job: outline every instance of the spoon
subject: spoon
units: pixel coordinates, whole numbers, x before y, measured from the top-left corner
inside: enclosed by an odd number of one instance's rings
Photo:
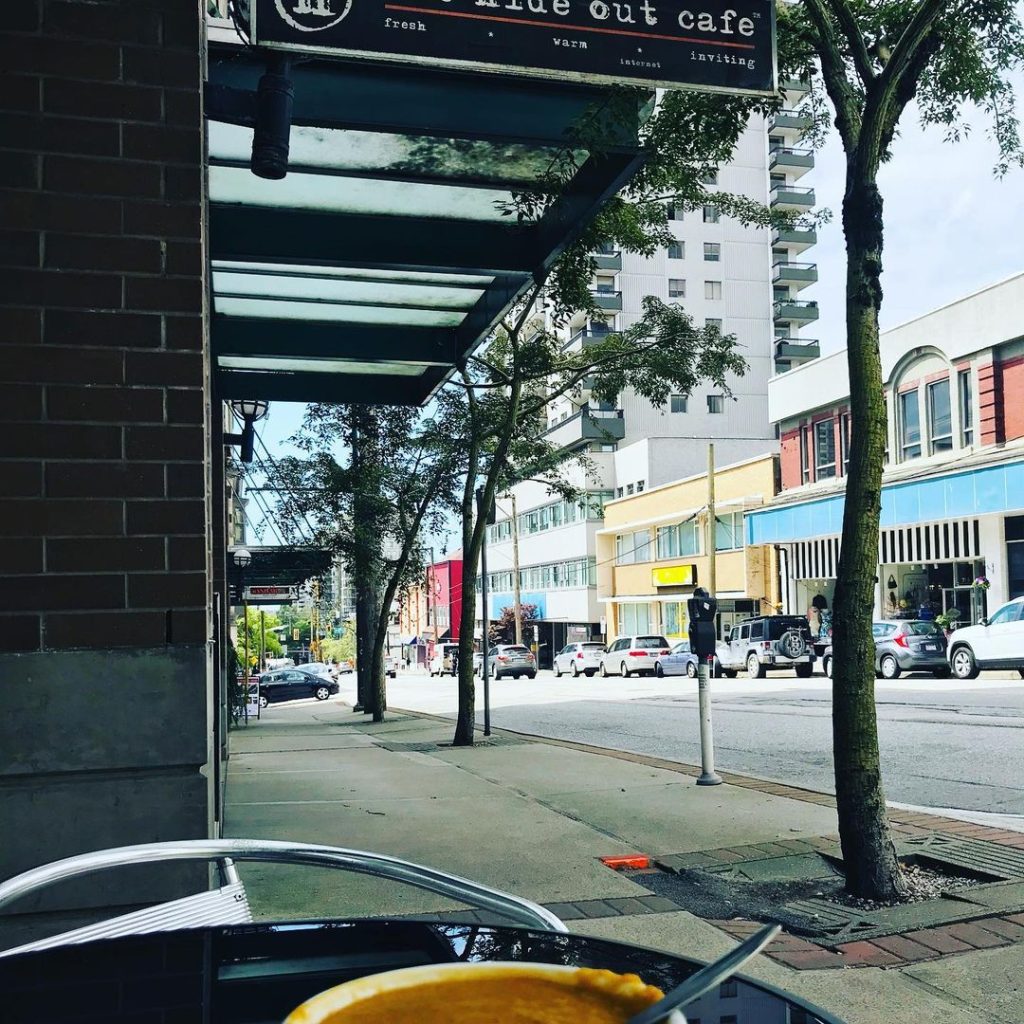
[[[626,1024],[657,1024],[665,1019],[672,1010],[690,1003],[729,977],[745,963],[766,947],[781,930],[780,925],[768,925],[754,933],[729,953],[707,965],[678,986],[669,991],[663,998],[627,1020]]]

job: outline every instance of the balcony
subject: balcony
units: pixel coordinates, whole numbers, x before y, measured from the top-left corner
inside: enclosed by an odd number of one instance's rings
[[[787,299],[775,301],[773,308],[775,322],[788,322],[798,324],[805,324],[815,321],[819,318],[818,301],[810,300]]]
[[[797,149],[781,146],[774,146],[769,153],[769,166],[771,171],[787,171],[795,180],[801,177],[809,170],[813,168],[815,163],[813,150],[803,149]]]
[[[799,290],[818,281],[817,264],[786,261],[778,261],[773,266],[773,284],[792,286]]]
[[[550,427],[541,434],[552,446],[564,448],[574,448],[589,442],[613,443],[623,439],[625,432],[623,413],[621,409],[598,410],[585,403],[577,413]]]
[[[788,229],[775,231],[772,240],[773,246],[787,246],[793,253],[799,253],[816,244],[817,240],[815,229]]]
[[[584,328],[575,332],[564,345],[562,350],[565,351],[575,346],[585,349],[601,342],[614,332],[595,330],[591,328]]]
[[[815,204],[815,193],[813,188],[804,188],[787,185],[776,185],[771,190],[771,206],[776,209],[804,212],[811,209]]]
[[[775,349],[776,369],[780,372],[779,363],[785,363],[787,368],[818,358],[820,354],[820,342],[816,339],[809,339],[797,337],[791,338],[777,338],[775,342]]]
[[[771,118],[769,127],[772,132],[787,131],[801,133],[808,131],[812,127],[813,119],[811,115],[793,109],[783,109],[775,113]]]
[[[780,88],[785,92],[800,95],[806,95],[810,90],[810,82],[802,79],[785,79],[780,82]]]
[[[622,311],[622,298],[621,291],[600,289],[591,289],[591,293],[594,299],[596,304],[600,309],[608,311]]]
[[[617,272],[622,270],[622,255],[620,251],[604,249],[591,254],[597,269],[603,271],[613,271]]]

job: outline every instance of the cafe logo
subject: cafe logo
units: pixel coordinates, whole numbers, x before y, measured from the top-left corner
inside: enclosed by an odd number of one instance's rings
[[[286,23],[295,29],[304,32],[317,32],[331,27],[342,21],[352,9],[353,0],[275,0],[277,10]]]

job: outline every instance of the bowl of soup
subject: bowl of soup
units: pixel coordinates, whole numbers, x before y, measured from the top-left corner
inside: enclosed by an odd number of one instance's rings
[[[624,1024],[631,1017],[662,997],[661,989],[645,984],[637,975],[557,965],[511,962],[451,963],[406,968],[357,979],[323,991],[300,1005],[287,1018],[284,1024],[571,1024]],[[669,1024],[686,1024],[685,1017],[677,1010],[667,1020]]]

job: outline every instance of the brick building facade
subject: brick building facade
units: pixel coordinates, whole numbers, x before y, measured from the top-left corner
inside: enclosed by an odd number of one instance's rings
[[[136,0],[131,3],[27,0],[6,6],[0,36],[2,134],[0,140],[1,371],[4,387],[0,482],[0,675],[5,711],[0,726],[0,877],[40,863],[40,835],[49,859],[128,842],[209,836],[216,816],[212,631],[215,580],[223,581],[223,536],[212,537],[209,522],[223,523],[223,480],[212,486],[209,452],[218,448],[211,419],[204,339],[202,12],[198,0]],[[131,885],[106,890],[90,882],[90,892],[107,904],[137,899]],[[177,872],[160,874],[173,892]]]

